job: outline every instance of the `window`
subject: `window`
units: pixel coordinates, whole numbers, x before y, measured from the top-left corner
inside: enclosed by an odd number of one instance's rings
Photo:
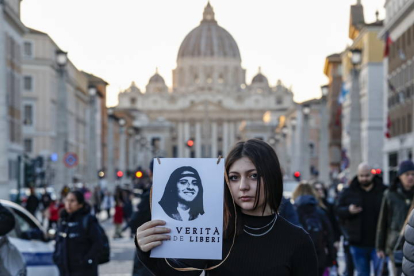
[[[32,152],[32,140],[33,139],[28,138],[24,139],[24,148],[25,152],[30,153]]]
[[[280,97],[280,96],[276,98],[276,103],[279,104],[283,104],[283,97]]]
[[[24,90],[28,91],[32,91],[33,87],[33,80],[31,76],[24,76]]]
[[[23,113],[23,124],[26,125],[32,125],[33,123],[33,109],[32,105],[25,105],[24,108]]]
[[[24,41],[24,56],[28,57],[32,57],[33,55],[33,44],[30,42],[26,41],[25,43]]]
[[[135,105],[136,103],[136,99],[137,98],[134,97],[130,98],[130,103],[131,105]]]

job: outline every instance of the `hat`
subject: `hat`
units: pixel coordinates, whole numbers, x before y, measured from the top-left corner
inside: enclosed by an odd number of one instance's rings
[[[414,164],[411,160],[408,160],[404,161],[399,165],[398,176],[400,176],[406,172],[410,171],[414,171]]]

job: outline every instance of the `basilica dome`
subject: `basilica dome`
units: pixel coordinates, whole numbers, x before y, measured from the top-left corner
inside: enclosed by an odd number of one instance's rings
[[[203,19],[198,27],[192,30],[184,39],[179,49],[177,60],[185,58],[201,58],[208,57],[231,58],[241,61],[239,49],[236,42],[230,33],[223,28],[219,26],[215,18],[213,9],[209,2],[204,10]]]

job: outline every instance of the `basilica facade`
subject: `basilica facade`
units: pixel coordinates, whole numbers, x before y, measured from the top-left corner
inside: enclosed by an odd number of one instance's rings
[[[150,78],[145,91],[141,91],[134,83],[119,95],[119,103],[116,109],[130,111],[134,117],[134,126],[140,130],[136,139],[139,146],[138,164],[148,164],[153,156],[172,157],[215,157],[227,154],[233,144],[240,139],[259,138],[269,142],[272,146],[276,147],[275,130],[280,124],[280,119],[294,104],[292,91],[284,86],[280,79],[274,87],[269,84],[268,80],[260,70],[248,85],[246,81],[239,48],[233,36],[217,23],[212,6],[208,3],[204,10],[202,22],[185,37],[180,47],[177,58],[177,66],[173,71],[173,84],[171,88],[167,87],[162,76],[157,72]],[[190,148],[187,144],[188,139],[195,143]]]

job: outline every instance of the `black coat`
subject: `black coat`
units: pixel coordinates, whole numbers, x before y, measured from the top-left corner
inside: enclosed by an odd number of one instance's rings
[[[344,189],[338,197],[335,208],[337,214],[339,219],[340,224],[342,228],[344,237],[352,244],[360,244],[362,237],[362,213],[354,214],[349,213],[349,206],[352,204],[359,206],[363,206],[362,197],[363,197],[362,193],[364,192],[360,187],[357,177],[355,177],[351,182],[350,186]],[[373,177],[374,186],[372,192],[376,194],[377,199],[375,203],[374,209],[376,210],[375,213],[379,215],[380,211],[383,194],[387,187],[382,183],[382,179],[379,177]],[[371,226],[376,228],[376,225]]]
[[[69,215],[65,210],[62,210],[60,219],[58,225],[58,229],[56,239],[55,251],[53,255],[53,260],[59,268],[61,275],[69,275],[73,274],[80,275],[97,275],[97,260],[98,254],[102,247],[99,227],[98,222],[94,216],[90,215],[90,209],[89,205],[85,205],[84,207]],[[86,226],[85,228],[84,219],[87,215]]]
[[[6,235],[9,232],[14,228],[15,224],[15,219],[12,213],[6,208],[0,204],[0,236]]]
[[[414,275],[414,209],[411,213],[408,223],[405,229],[404,235],[405,241],[403,248],[404,257],[403,260],[402,269],[403,275],[409,276],[410,275]]]

